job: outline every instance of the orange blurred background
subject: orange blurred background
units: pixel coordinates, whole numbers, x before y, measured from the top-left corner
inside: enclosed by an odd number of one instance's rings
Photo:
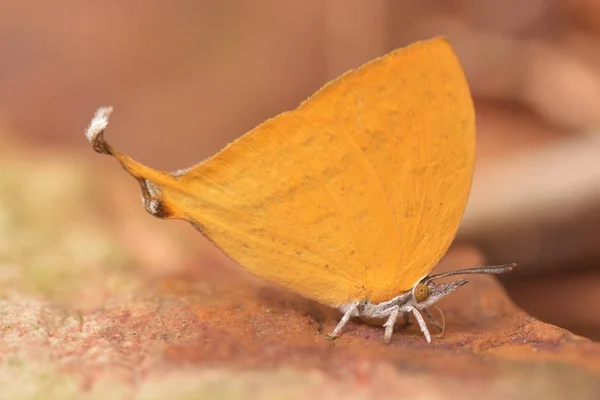
[[[403,1],[313,0],[294,2],[240,0],[224,2],[133,0],[104,2],[5,0],[0,1],[0,129],[27,146],[51,149],[61,148],[94,157],[82,133],[97,107],[110,104],[116,108],[110,124],[112,142],[126,153],[156,168],[173,170],[195,164],[270,116],[292,108],[332,78],[394,48],[442,34],[448,36],[463,63],[475,99],[478,122],[478,164],[473,194],[457,241],[477,244],[492,263],[518,262],[519,270],[502,279],[513,299],[534,316],[600,340],[600,303],[595,296],[600,290],[600,34],[600,0],[532,0],[528,1],[456,0]]]

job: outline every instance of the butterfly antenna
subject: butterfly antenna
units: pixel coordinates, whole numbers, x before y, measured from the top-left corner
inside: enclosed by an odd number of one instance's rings
[[[426,279],[424,283],[430,282],[430,281],[443,278],[449,276],[455,275],[470,274],[503,274],[511,271],[516,266],[515,262],[510,264],[501,265],[493,266],[487,266],[470,268],[451,271],[446,272],[434,275]]]

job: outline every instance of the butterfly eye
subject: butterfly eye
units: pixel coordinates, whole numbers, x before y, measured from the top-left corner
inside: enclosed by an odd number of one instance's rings
[[[430,292],[430,289],[426,284],[420,283],[415,287],[414,292],[414,296],[417,302],[421,302],[426,300],[429,296]]]

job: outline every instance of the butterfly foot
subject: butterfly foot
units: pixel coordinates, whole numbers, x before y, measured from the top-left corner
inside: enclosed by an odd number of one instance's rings
[[[431,336],[428,329],[426,324],[422,316],[419,311],[416,308],[412,307],[411,310],[420,327],[420,328],[428,343],[431,343]]]
[[[389,316],[387,320],[384,324],[385,331],[384,336],[384,342],[389,344],[391,341],[391,339],[393,332],[394,327],[399,316],[399,308],[396,304],[390,311],[389,309]]]
[[[350,304],[342,310],[344,313],[340,321],[334,330],[331,334],[326,335],[326,339],[333,340],[338,337],[339,334],[352,317],[356,317],[359,315],[358,308],[359,302],[350,303]]]

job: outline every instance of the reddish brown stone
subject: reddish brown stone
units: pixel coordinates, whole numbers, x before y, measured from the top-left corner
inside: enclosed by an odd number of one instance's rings
[[[184,234],[175,222],[154,220],[142,210],[132,182],[131,202],[122,200],[121,184],[111,175],[109,187],[75,163],[37,158],[35,167],[21,168],[0,159],[2,186],[7,189],[0,193],[0,206],[9,212],[0,224],[0,385],[7,398],[80,396],[84,390],[103,398],[129,397],[150,398],[222,398],[267,397],[349,399],[416,397],[443,399],[470,398],[558,398],[594,399],[600,392],[600,345],[535,319],[515,307],[493,276],[470,276],[470,283],[439,303],[446,319],[446,333],[428,345],[416,326],[398,327],[391,344],[384,344],[382,327],[352,321],[339,339],[332,341],[324,339],[341,317],[338,312],[256,279],[206,244],[198,233]],[[484,261],[475,249],[464,247],[453,249],[438,270],[479,265]],[[50,185],[50,180],[35,181],[48,175],[58,180]],[[90,194],[95,186],[112,189]],[[128,255],[120,255],[125,249],[133,249]]]

